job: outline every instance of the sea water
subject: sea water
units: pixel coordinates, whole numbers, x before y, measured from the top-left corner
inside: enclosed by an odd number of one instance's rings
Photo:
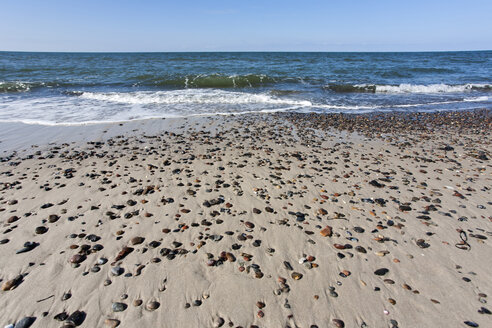
[[[275,112],[362,113],[387,111],[425,111],[466,110],[492,107],[492,51],[464,52],[378,53],[264,53],[260,52],[230,53],[46,53],[0,52],[0,121],[51,125],[62,124],[67,125],[126,121],[149,118],[183,117],[201,115],[226,115],[256,112]]]

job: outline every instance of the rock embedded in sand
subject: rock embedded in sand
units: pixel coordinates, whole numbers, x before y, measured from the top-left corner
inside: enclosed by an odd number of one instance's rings
[[[54,223],[58,221],[60,217],[58,215],[52,214],[53,215],[49,215],[48,220],[50,223]]]
[[[20,218],[17,216],[11,216],[7,221],[8,224],[13,223],[19,220]]]
[[[38,246],[39,244],[35,242],[29,242],[29,241],[23,244],[24,247],[16,251],[16,254],[19,254],[28,252],[32,250]]]
[[[256,226],[251,222],[247,221],[244,223],[245,225],[248,229],[252,229]]]
[[[23,278],[23,276],[21,275],[19,275],[14,278],[10,280],[3,282],[1,286],[1,290],[4,291],[8,291],[15,288],[16,286],[20,284]]]
[[[36,318],[34,317],[25,317],[19,321],[15,324],[15,328],[27,328],[32,326],[32,325],[36,320]]]
[[[86,259],[86,256],[82,254],[75,254],[70,258],[70,262],[74,264],[78,264],[82,262]]]
[[[116,266],[111,269],[111,274],[115,276],[117,276],[121,275],[124,271],[124,269],[119,266]]]
[[[294,280],[300,280],[303,276],[302,274],[297,272],[293,272],[291,275]]]
[[[146,309],[149,311],[153,311],[157,309],[158,307],[159,309],[160,303],[156,301],[151,301],[146,304]]]
[[[40,226],[35,228],[35,233],[38,234],[43,234],[47,232],[48,230],[48,228],[44,226]]]
[[[104,322],[107,327],[114,328],[118,327],[120,323],[120,321],[116,319],[106,319]]]
[[[325,228],[320,231],[320,234],[324,237],[328,237],[326,236],[331,237],[332,235],[332,228],[330,226],[326,226]]]
[[[125,303],[118,302],[114,302],[112,305],[112,308],[113,312],[122,312],[126,310],[127,306]]]
[[[333,319],[332,322],[335,326],[335,327],[340,328],[344,328],[345,326],[344,322],[342,320],[338,319]]]
[[[383,276],[389,272],[390,271],[386,268],[379,268],[381,269],[376,269],[378,270],[374,271],[374,274],[379,276]]]
[[[74,312],[66,319],[66,321],[69,325],[70,324],[77,326],[81,325],[85,319],[86,315],[86,313],[82,311],[78,311],[78,310]]]
[[[136,245],[140,244],[144,242],[145,238],[137,236],[138,237],[133,237],[130,241],[130,242],[132,245]]]
[[[129,247],[123,247],[123,248],[117,255],[115,259],[115,263],[116,262],[123,259],[134,250],[133,248]]]

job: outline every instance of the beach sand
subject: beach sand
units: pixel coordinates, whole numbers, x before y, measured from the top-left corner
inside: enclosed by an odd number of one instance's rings
[[[0,177],[0,325],[20,327],[357,327],[488,327],[491,322],[489,296],[492,292],[490,276],[492,271],[491,118],[489,110],[472,113],[355,116],[345,115],[275,114],[136,121],[120,124],[65,127],[46,127],[2,123]]]

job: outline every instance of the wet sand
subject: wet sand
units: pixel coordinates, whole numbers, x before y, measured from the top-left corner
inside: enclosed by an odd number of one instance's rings
[[[492,236],[491,111],[433,113],[360,115],[278,114],[145,121],[82,127],[45,127],[10,125],[0,133],[0,285],[0,326],[15,327],[290,327],[487,327],[491,319],[490,305],[492,261],[490,240]]]

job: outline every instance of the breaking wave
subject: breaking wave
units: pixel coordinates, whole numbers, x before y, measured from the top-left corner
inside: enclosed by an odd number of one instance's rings
[[[323,87],[326,90],[339,93],[452,93],[472,91],[492,92],[492,84],[470,84],[455,85],[441,84],[419,85],[410,84],[390,85],[360,84],[330,84]]]

